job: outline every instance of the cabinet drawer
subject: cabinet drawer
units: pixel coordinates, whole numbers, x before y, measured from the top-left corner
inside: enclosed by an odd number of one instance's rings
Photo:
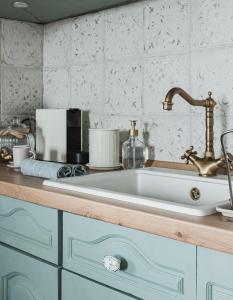
[[[88,279],[79,276],[66,271],[62,271],[62,300],[91,300],[104,299],[109,300],[107,299],[116,300],[131,300],[140,299],[133,296],[127,295],[119,291],[111,289],[110,287],[104,286],[98,283]]]
[[[63,236],[64,240],[63,247],[64,268],[68,269],[103,283],[130,294],[136,295],[140,298],[157,300],[174,299],[195,299],[196,295],[196,247],[188,244],[149,234],[96,220],[66,213],[65,212],[63,220],[64,229]],[[121,267],[119,271],[111,272],[105,269],[103,262],[104,256],[111,256],[121,258]]]
[[[2,246],[0,246],[0,278],[1,282],[0,287],[0,300],[58,300],[58,269],[45,263],[18,252],[15,250]]]
[[[233,300],[233,279],[232,275],[233,265],[233,257],[232,255],[211,250],[204,248],[198,247],[197,256],[197,300]]]
[[[0,196],[0,242],[2,242],[41,258],[52,262],[56,264],[58,263],[58,214],[57,210],[52,209],[40,206],[19,200],[3,196]]]

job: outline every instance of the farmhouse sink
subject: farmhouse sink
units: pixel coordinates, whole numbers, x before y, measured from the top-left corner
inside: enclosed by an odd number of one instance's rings
[[[163,210],[198,216],[204,216],[212,214],[216,212],[216,206],[227,203],[229,197],[228,184],[225,176],[210,177],[208,178],[200,177],[193,172],[187,171],[180,171],[168,169],[150,168],[94,174],[81,177],[73,177],[54,180],[45,180],[44,185],[61,189],[99,196],[109,199],[113,199],[117,202],[125,202],[140,206],[162,209]]]

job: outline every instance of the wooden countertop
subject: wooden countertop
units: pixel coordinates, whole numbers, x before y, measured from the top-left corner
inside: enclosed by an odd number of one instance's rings
[[[84,216],[112,223],[181,241],[233,254],[233,220],[223,217],[219,214],[203,217],[197,217],[165,212],[160,210],[145,208],[140,210],[135,206],[127,206],[127,204],[116,204],[111,200],[78,193],[67,192],[43,186],[42,183],[43,180],[35,177],[24,176],[19,172],[13,170],[1,164],[0,167],[0,194],[24,200],[33,203]]]

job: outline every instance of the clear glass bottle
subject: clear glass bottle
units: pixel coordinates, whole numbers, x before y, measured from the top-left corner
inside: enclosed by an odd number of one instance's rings
[[[138,135],[138,131],[136,128],[136,122],[137,121],[133,120],[129,122],[131,122],[131,126],[130,135],[129,139],[124,142],[122,146],[122,164],[124,169],[128,169],[143,168],[145,163],[145,152],[146,148],[143,142],[139,140]]]

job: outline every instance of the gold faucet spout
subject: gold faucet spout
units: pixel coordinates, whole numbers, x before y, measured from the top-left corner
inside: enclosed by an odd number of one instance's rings
[[[193,98],[185,91],[181,88],[177,87],[173,87],[175,88],[170,89],[167,94],[163,103],[163,110],[172,110],[173,103],[172,101],[175,95],[179,95],[188,103],[193,106],[200,106],[205,108],[206,114],[206,135],[205,133],[206,141],[206,145],[205,154],[203,158],[198,157],[196,151],[193,151],[193,147],[185,151],[184,155],[180,158],[186,159],[187,163],[191,162],[195,165],[198,170],[200,176],[216,176],[218,170],[224,166],[224,157],[219,158],[215,160],[214,151],[214,133],[213,129],[214,125],[214,118],[213,114],[216,103],[212,98],[212,94],[210,91],[207,98],[203,100],[197,100]]]
[[[173,103],[172,100],[175,95],[179,95],[180,96],[187,102],[191,105],[194,106],[199,106],[206,107],[206,100],[196,100],[193,98],[186,92],[181,88],[177,87],[173,87],[175,88],[170,89],[167,94],[163,103],[163,109],[166,110],[172,110]]]

